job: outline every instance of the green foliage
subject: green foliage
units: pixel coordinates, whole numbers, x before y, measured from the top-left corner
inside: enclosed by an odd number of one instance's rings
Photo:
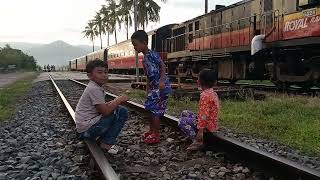
[[[129,39],[129,28],[132,26],[133,22],[134,5],[133,0],[106,0],[107,5],[102,5],[101,9],[99,10],[91,21],[89,21],[88,25],[82,33],[84,33],[86,37],[93,41],[95,37],[100,36],[101,46],[102,49],[102,41],[101,34],[108,34],[108,47],[109,45],[109,33],[114,34],[115,38],[115,42],[117,43],[117,28],[121,29],[123,23],[125,27],[127,39]],[[157,22],[161,19],[159,14],[161,8],[156,1],[152,0],[136,0],[137,14],[137,26],[145,29],[149,22]],[[159,0],[165,3],[167,0]]]
[[[8,44],[3,48],[0,48],[0,68],[3,69],[7,69],[9,65],[15,65],[17,70],[18,69],[31,70],[36,70],[36,61],[33,57],[28,55],[24,53],[20,50],[11,48]]]
[[[16,105],[18,99],[26,93],[31,88],[33,79],[35,79],[36,78],[38,74],[36,73],[31,74],[33,75],[29,75],[23,79],[19,80],[12,84],[7,86],[0,89],[0,121],[5,120],[6,120],[14,113],[15,109],[15,103]]]

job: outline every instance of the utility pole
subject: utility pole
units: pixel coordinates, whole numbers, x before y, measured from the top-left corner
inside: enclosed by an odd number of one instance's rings
[[[208,12],[208,0],[205,0],[205,14],[209,13]]]
[[[134,27],[135,33],[138,29],[137,20],[137,3],[136,1],[138,0],[133,0],[134,12]],[[136,73],[136,81],[139,82],[139,64],[138,53],[139,52],[135,51],[135,57]]]

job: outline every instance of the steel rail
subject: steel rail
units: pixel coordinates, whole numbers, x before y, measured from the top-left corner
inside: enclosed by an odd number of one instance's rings
[[[88,140],[84,140],[84,141],[88,148],[91,154],[100,170],[103,175],[104,178],[108,180],[119,180],[119,178],[118,176],[106,158],[103,152],[96,142]],[[75,123],[75,113],[73,109],[59,88],[56,84],[54,80],[50,74],[49,75],[50,79],[55,88],[64,104],[73,120]]]

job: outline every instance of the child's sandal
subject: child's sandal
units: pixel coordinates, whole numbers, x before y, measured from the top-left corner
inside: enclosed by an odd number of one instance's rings
[[[158,133],[153,133],[149,134],[146,138],[145,136],[144,142],[147,144],[155,144],[160,142],[160,134]]]
[[[148,136],[152,134],[153,133],[149,131],[144,133],[143,134],[142,136],[143,140],[147,138]]]

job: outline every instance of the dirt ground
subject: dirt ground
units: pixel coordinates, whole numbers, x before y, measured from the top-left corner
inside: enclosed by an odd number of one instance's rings
[[[16,73],[12,73],[4,74],[0,73],[0,88],[13,83],[19,79],[20,79],[27,76],[31,75],[35,72],[18,72]]]

